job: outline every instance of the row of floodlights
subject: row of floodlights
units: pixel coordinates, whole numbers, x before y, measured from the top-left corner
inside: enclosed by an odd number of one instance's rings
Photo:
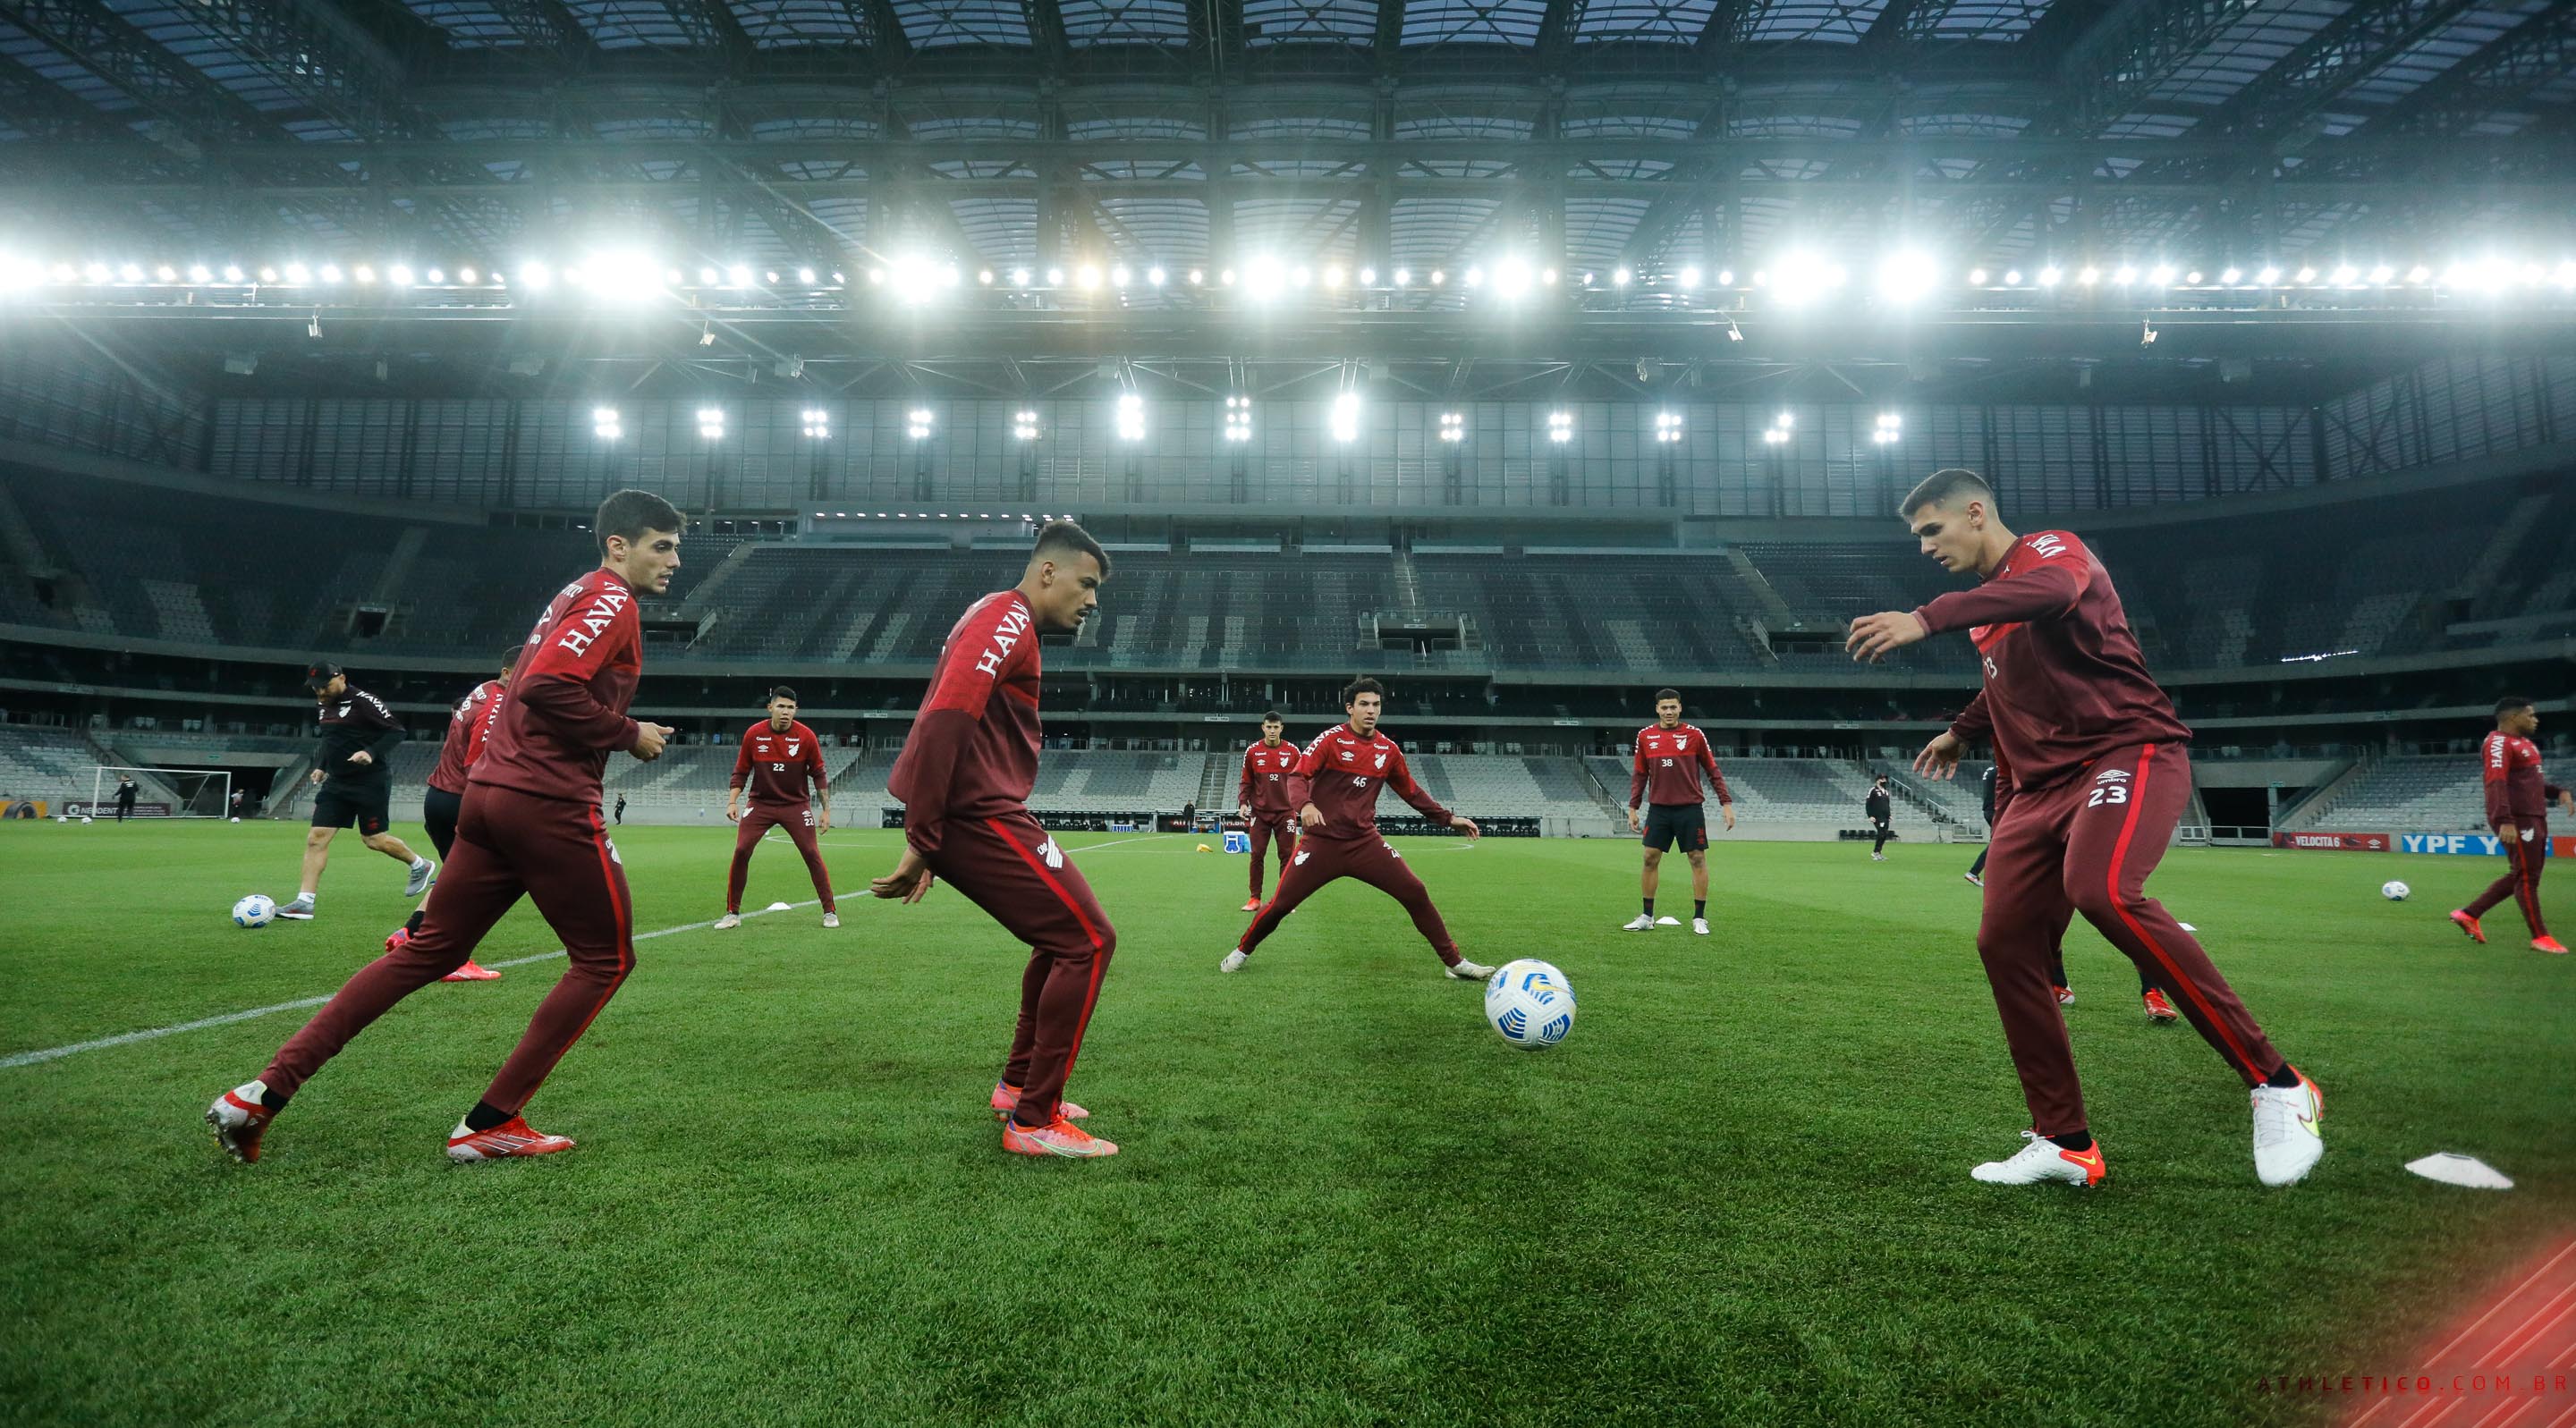
[[[636,250],[610,250],[560,268],[532,259],[513,270],[409,263],[217,265],[42,261],[0,253],[0,292],[51,285],[336,287],[340,285],[545,290],[560,283],[606,302],[641,302],[666,289],[699,289],[840,288],[850,284],[843,271],[703,264],[692,272]],[[2198,266],[2161,260],[1953,269],[1926,251],[1907,249],[1882,259],[1875,273],[1879,296],[1904,303],[1930,296],[1958,278],[1968,289],[2080,289],[2427,288],[2496,293],[2518,286],[2576,289],[2576,259],[2555,264],[2494,256],[2453,261],[2438,270],[2425,263],[2359,262]],[[1012,290],[1080,290],[1215,286],[1263,299],[1298,290],[1446,288],[1454,284],[1451,269],[1297,263],[1257,255],[1237,267],[1171,269],[1118,263],[975,270],[976,286]],[[1651,274],[1628,266],[1561,274],[1558,267],[1517,256],[1458,269],[1455,285],[1508,299],[1553,286],[1622,290],[1635,286],[1735,289],[1738,271],[1687,264]],[[1791,306],[1829,296],[1852,283],[1848,267],[1815,254],[1792,253],[1746,274],[1744,286]],[[861,269],[863,280],[907,303],[925,302],[968,283],[967,271],[954,262],[901,258]]]
[[[1007,521],[1027,523],[1043,523],[1056,521],[1061,518],[1052,514],[1030,514],[949,512],[931,513],[926,511],[904,512],[830,511],[814,511],[814,519],[911,519],[934,520]],[[1060,519],[1071,520],[1069,513]]]
[[[1328,428],[1334,441],[1346,445],[1359,439],[1363,404],[1358,394],[1344,392],[1333,401]],[[1222,435],[1228,443],[1249,442],[1253,429],[1253,399],[1237,394],[1225,398]],[[1146,434],[1145,403],[1139,394],[1123,394],[1116,401],[1116,431],[1122,441],[1142,441]],[[1652,437],[1658,445],[1681,442],[1686,424],[1680,412],[1658,411],[1652,419]],[[594,436],[605,441],[621,440],[625,434],[620,409],[602,405],[592,410]],[[707,405],[696,410],[697,431],[703,440],[721,440],[728,430],[725,408]],[[910,440],[925,441],[935,434],[938,419],[931,408],[914,408],[906,413],[905,433]],[[1547,439],[1554,444],[1568,444],[1576,433],[1573,413],[1557,409],[1546,416]],[[821,440],[831,436],[831,413],[822,407],[803,410],[800,425],[805,438]],[[1449,411],[1438,417],[1438,440],[1450,444],[1463,443],[1468,432],[1464,413]],[[1902,416],[1894,412],[1878,415],[1870,439],[1881,446],[1901,440]],[[1781,445],[1790,441],[1795,415],[1782,410],[1761,435],[1767,445]],[[1022,409],[1014,414],[1012,434],[1017,441],[1036,440],[1039,434],[1037,412]]]

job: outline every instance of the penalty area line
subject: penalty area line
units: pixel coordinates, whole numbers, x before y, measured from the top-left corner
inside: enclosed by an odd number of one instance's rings
[[[0,1056],[0,1069],[17,1068],[71,1056],[260,1018],[282,1012],[319,1006],[330,1000],[330,993],[160,1027],[145,1029],[73,1044]],[[635,934],[631,940],[637,942],[714,927],[714,918]],[[482,965],[500,971],[566,956],[565,948]],[[817,898],[789,905],[792,911],[821,905]],[[768,914],[769,909],[741,914],[745,920]],[[859,897],[855,892],[835,897]]]

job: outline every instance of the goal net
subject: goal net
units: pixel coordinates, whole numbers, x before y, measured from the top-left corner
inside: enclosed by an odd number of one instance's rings
[[[87,808],[66,811],[113,817],[117,811],[120,784],[129,780],[135,785],[134,815],[151,817],[222,818],[230,813],[231,775],[226,771],[103,765],[94,765],[92,794]]]

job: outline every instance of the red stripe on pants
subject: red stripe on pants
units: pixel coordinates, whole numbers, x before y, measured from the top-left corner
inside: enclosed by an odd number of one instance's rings
[[[2515,825],[2516,834],[2528,833],[2532,836],[2503,841],[2508,864],[2508,870],[2463,909],[2476,918],[2509,897],[2515,900],[2535,940],[2547,935],[2536,888],[2546,863],[2547,832],[2545,822],[2534,829]]]
[[[2194,980],[2186,976],[2170,954],[2142,924],[2120,889],[2127,857],[2141,812],[2146,805],[2156,745],[2151,743],[2140,749],[2130,804],[2104,878],[2105,903],[2116,910],[2127,930],[2154,956],[2172,984],[2176,985],[2201,1015],[2216,1032],[2220,1044],[2250,1082],[2262,1080],[2269,1069],[2257,1070],[2233,1031],[2220,1019]]]

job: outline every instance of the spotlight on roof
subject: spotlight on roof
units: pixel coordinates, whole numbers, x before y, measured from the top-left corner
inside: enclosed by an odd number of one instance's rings
[[[1878,271],[1878,286],[1882,296],[1900,305],[1914,303],[1928,296],[1938,283],[1939,266],[1930,256],[1919,251],[1907,250],[1892,255],[1882,262]]]

